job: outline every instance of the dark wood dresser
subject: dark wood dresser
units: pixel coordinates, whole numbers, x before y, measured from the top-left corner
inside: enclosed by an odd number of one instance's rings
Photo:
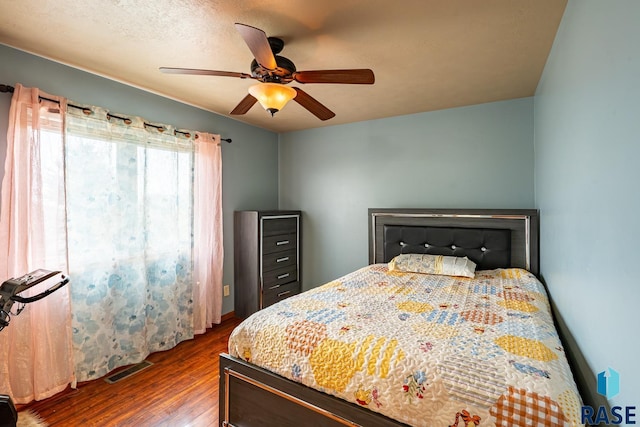
[[[235,316],[245,318],[259,310],[300,292],[301,286],[301,211],[234,211],[234,286]]]

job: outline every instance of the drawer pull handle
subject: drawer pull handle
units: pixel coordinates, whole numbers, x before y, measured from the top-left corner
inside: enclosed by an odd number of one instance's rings
[[[282,285],[277,284],[279,285],[275,285],[268,288],[270,290],[276,289],[280,287]]]
[[[290,260],[289,259],[288,255],[287,257],[278,258],[276,261],[278,263],[286,261]]]
[[[288,290],[283,292],[278,293],[278,295],[276,296],[281,297],[290,293],[291,291],[292,290]]]
[[[277,276],[277,279],[282,279],[286,278],[290,276],[290,273],[285,273],[287,274],[282,274]]]
[[[284,241],[280,241],[276,242],[276,245],[279,246],[289,244],[289,240],[282,240]]]

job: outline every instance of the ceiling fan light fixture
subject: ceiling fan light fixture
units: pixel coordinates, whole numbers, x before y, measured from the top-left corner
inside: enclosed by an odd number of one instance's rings
[[[279,111],[291,100],[296,97],[297,93],[295,89],[278,83],[259,83],[248,88],[250,96],[251,95],[257,99],[264,109],[271,113],[272,116]]]

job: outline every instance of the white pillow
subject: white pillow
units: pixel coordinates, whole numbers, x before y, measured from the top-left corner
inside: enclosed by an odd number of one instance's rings
[[[465,257],[444,256],[440,255],[420,254],[401,254],[392,259],[388,266],[390,271],[398,271],[430,274],[456,276],[474,278],[476,265],[474,262]]]

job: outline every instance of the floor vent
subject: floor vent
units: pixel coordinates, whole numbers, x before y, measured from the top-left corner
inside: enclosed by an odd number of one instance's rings
[[[146,360],[139,363],[107,377],[105,379],[106,382],[112,384],[122,380],[135,374],[136,373],[141,371],[148,367],[154,364],[150,362]]]

